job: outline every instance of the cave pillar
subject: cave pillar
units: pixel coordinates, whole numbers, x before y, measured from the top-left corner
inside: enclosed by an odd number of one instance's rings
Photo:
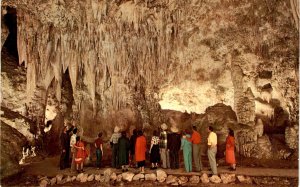
[[[237,151],[242,155],[246,157],[251,157],[254,149],[257,144],[257,133],[254,129],[255,121],[255,99],[253,94],[251,90],[244,82],[245,77],[244,76],[243,70],[239,64],[243,63],[238,57],[232,60],[230,55],[229,59],[231,66],[231,76],[234,88],[234,109],[236,113],[238,123],[253,127],[253,130],[240,130],[236,132],[237,137]]]
[[[252,125],[254,124],[255,116],[255,99],[251,89],[243,84],[243,78],[244,80],[243,72],[242,68],[238,65],[239,61],[236,61],[231,64],[233,64],[231,68],[231,75],[233,83],[234,89],[234,108],[236,112],[237,118],[239,123],[245,124]]]
[[[45,113],[47,97],[47,91],[41,86],[37,86],[32,97],[29,99],[28,100],[26,104],[27,111],[27,115],[30,119],[34,121],[36,125],[33,129],[35,135],[43,134],[44,125],[45,121]]]

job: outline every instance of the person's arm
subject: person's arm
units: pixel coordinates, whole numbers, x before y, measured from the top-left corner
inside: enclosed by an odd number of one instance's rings
[[[170,145],[171,142],[170,139],[171,141],[171,135],[167,135],[167,150],[169,151],[170,147],[171,143]]]
[[[234,139],[229,137],[228,142],[228,148],[233,148],[234,146]]]
[[[177,144],[177,150],[179,151],[181,147],[181,137],[179,134],[177,138],[178,138],[177,141],[178,146]]]
[[[150,148],[149,153],[151,153],[151,150],[153,146],[153,138],[154,138],[153,136],[151,140],[151,144]]]
[[[60,138],[61,142],[62,152],[66,152],[66,148],[65,144],[66,140],[64,134],[62,134]]]
[[[184,138],[182,138],[181,141],[181,148],[180,148],[182,151],[184,144]]]
[[[211,149],[211,137],[209,133],[208,138],[208,145],[207,143],[209,149],[210,147]]]
[[[146,137],[144,135],[144,140],[145,150],[148,150],[147,149],[147,144]],[[145,151],[145,152],[146,152],[147,151]]]
[[[73,131],[74,126],[73,128],[73,126],[71,127],[67,130],[67,134],[68,134]]]
[[[103,157],[103,144],[100,144],[100,147],[102,154]]]
[[[95,142],[94,145],[96,149],[97,147],[96,143]]]
[[[188,137],[185,138],[190,142],[193,143],[193,142],[195,138],[195,136],[193,132],[192,135],[190,138]]]
[[[77,149],[85,149],[81,146],[77,146],[75,142],[74,147]]]

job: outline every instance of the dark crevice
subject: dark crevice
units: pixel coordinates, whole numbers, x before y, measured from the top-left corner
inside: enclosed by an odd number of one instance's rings
[[[14,8],[7,7],[7,14],[4,15],[4,23],[7,27],[9,31],[9,34],[5,42],[3,47],[6,48],[9,53],[10,54],[15,57],[18,58],[17,41],[17,10]]]

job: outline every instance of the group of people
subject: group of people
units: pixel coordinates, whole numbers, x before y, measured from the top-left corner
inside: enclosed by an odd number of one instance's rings
[[[179,153],[182,149],[183,154],[185,169],[188,173],[192,171],[192,157],[195,165],[195,171],[200,172],[203,168],[201,158],[201,136],[194,125],[191,132],[187,129],[181,132],[177,127],[171,127],[169,132],[167,131],[168,127],[165,123],[161,125],[161,130],[160,134],[155,129],[151,138],[149,152],[151,165],[151,169],[156,169],[161,162],[162,169],[163,168],[179,169]],[[130,139],[126,137],[126,133],[124,130],[121,134],[118,127],[115,127],[114,132],[111,137],[110,141],[112,150],[112,167],[118,168],[122,167],[122,171],[127,171],[129,164],[134,167],[138,167],[143,174],[144,172],[147,150],[147,145],[146,138],[143,134],[142,130],[133,130],[133,133]],[[212,126],[208,126],[207,153],[211,170],[213,174],[217,174],[217,165],[216,161],[217,145],[217,135],[214,131]],[[233,129],[229,129],[229,133],[226,142],[226,161],[231,166],[230,170],[235,170],[236,163],[235,159],[234,150],[235,142]]]
[[[81,139],[81,137],[77,135],[78,130],[74,125],[70,127],[66,124],[63,129],[63,131],[60,137],[60,141],[62,149],[60,159],[60,170],[71,167],[71,170],[75,170],[75,168],[78,173],[84,172],[83,169],[83,165],[86,158],[88,157],[89,153],[84,143]],[[102,137],[102,133],[100,132],[97,139],[95,140],[94,145],[96,149],[96,155],[97,159],[96,161],[96,165],[99,169],[101,166],[101,162],[103,154],[103,142],[101,138]]]
[[[78,173],[83,172],[83,166],[84,162],[88,155],[88,151],[85,149],[85,145],[80,136],[77,135],[77,133],[78,129],[74,126],[73,125],[70,129],[68,125],[64,125],[63,131],[60,137],[60,139],[62,150],[60,158],[60,169],[63,170],[63,169],[71,167],[71,171],[72,170],[76,169]],[[102,145],[101,148],[102,150]]]
[[[126,131],[118,132],[120,131],[119,127],[116,126],[110,140],[110,143],[112,151],[112,167],[117,168],[122,168],[122,171],[128,171],[129,164],[129,160],[131,160],[132,161],[131,166],[135,160],[138,167],[143,174],[144,170],[146,157],[146,151],[147,147],[146,142],[146,138],[143,134],[142,130],[133,130],[133,134],[130,139],[126,136]],[[129,158],[129,154],[130,156],[132,158]]]
[[[167,131],[168,127],[165,123],[162,123],[160,132],[154,129],[151,139],[149,150],[151,169],[157,169],[160,164],[162,168],[179,169],[179,153],[181,149],[183,152],[183,158],[186,172],[190,172],[193,170],[192,163],[192,157],[194,162],[196,172],[200,172],[203,168],[201,158],[201,136],[194,125],[191,131],[187,129],[180,132],[178,128],[174,126],[170,128],[170,131]],[[130,166],[139,168],[141,173],[144,173],[147,150],[147,142],[142,130],[135,129],[129,140],[126,131],[120,132],[120,128],[116,126],[110,140],[110,144],[112,152],[112,167],[122,169],[123,172],[128,171],[129,164]],[[75,169],[75,164],[77,172],[83,172],[83,163],[88,154],[83,142],[81,140],[80,136],[77,136],[77,128],[68,129],[65,125],[61,138],[62,151],[60,161],[60,168],[63,169],[71,166],[71,169]],[[217,135],[214,131],[212,126],[208,126],[207,153],[211,170],[213,174],[217,174],[217,165],[216,161],[217,145]],[[226,141],[226,162],[231,165],[230,170],[236,170],[236,164],[234,152],[235,142],[234,133],[232,129],[230,129]],[[103,155],[103,148],[102,133],[99,133],[97,138],[94,143],[96,150],[96,164],[97,168],[101,168],[101,164]]]

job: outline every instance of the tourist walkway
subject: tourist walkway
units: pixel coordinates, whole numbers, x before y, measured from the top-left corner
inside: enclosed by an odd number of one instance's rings
[[[298,169],[284,169],[262,168],[258,168],[238,167],[236,171],[230,171],[225,167],[218,167],[218,174],[225,173],[233,173],[237,175],[258,176],[284,177],[293,178],[298,178]],[[58,175],[56,174],[73,175],[77,174],[76,172],[72,172],[69,168],[62,170],[59,169],[57,156],[52,158],[47,158],[41,162],[33,163],[25,167],[25,173],[32,175],[39,175],[51,177]],[[175,170],[168,169],[164,169],[168,174],[177,175],[184,175],[188,176],[197,175],[201,175],[200,172],[194,172],[186,173],[184,169],[180,168]],[[103,174],[104,170],[108,168],[104,168],[99,170],[93,167],[84,168],[85,173],[90,174]],[[129,172],[130,171],[134,173],[138,173],[139,169],[129,168]],[[144,173],[153,173],[156,171],[146,168]],[[210,174],[210,171],[208,171],[208,168],[204,168],[204,172],[203,170],[202,173]],[[113,171],[117,174],[121,173],[121,170],[113,169]]]

